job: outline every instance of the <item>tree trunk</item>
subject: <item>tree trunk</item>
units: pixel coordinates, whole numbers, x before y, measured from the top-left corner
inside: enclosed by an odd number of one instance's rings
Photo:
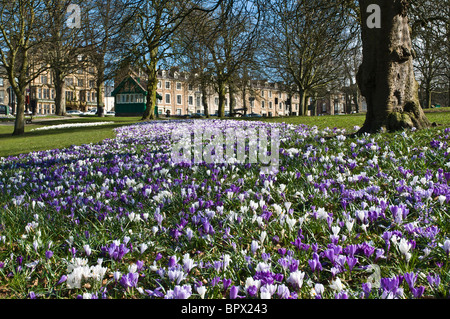
[[[103,94],[102,85],[97,84],[96,88],[97,100],[97,109],[98,117],[105,117],[105,111],[103,98]]]
[[[430,109],[432,104],[432,92],[431,85],[427,83],[427,84],[425,88],[425,106],[423,107]]]
[[[225,115],[225,108],[226,90],[225,85],[224,83],[220,81],[218,84],[218,95],[219,101],[218,112],[219,112],[218,116],[222,119]]]
[[[147,90],[148,94],[147,95],[146,108],[143,115],[142,120],[148,120],[155,119],[156,94],[157,86],[157,82],[156,72],[152,75],[148,75]]]
[[[232,115],[234,111],[235,101],[235,95],[234,88],[230,83],[229,88],[229,107],[230,115]]]
[[[55,111],[56,115],[60,116],[64,115],[66,111],[65,90],[65,85],[64,78],[57,73],[59,72],[55,72],[54,75],[55,75],[54,79],[55,91]]]
[[[97,67],[96,89],[97,99],[97,107],[98,117],[105,117],[104,103],[103,98],[102,86],[104,81],[105,74],[104,65],[103,66],[104,60],[104,56],[103,56],[98,60]]]
[[[204,111],[205,116],[208,118],[210,117],[209,112],[208,101],[208,97],[206,88],[206,84],[202,83],[201,87],[202,97],[202,104]]]
[[[353,102],[355,105],[355,109],[356,113],[360,113],[361,111],[361,102],[359,90],[356,86],[352,99],[353,97]]]
[[[142,120],[146,120],[155,119],[156,94],[158,81],[157,76],[157,56],[158,48],[156,48],[151,51],[150,58],[150,62],[147,68],[147,95],[146,108],[143,114]]]
[[[243,111],[244,115],[247,115],[247,105],[246,94],[247,96],[246,91],[246,85],[243,85],[242,90],[242,95]],[[277,106],[276,104],[275,109]]]
[[[25,113],[24,115],[25,107],[24,92],[21,93],[23,94],[17,93],[16,92],[17,102],[17,107],[16,114],[15,125],[13,133],[14,136],[20,135],[24,135],[25,131]]]
[[[307,115],[308,107],[306,101],[307,94],[306,93],[304,90],[300,90],[299,93],[299,115],[301,116],[305,116]]]
[[[413,53],[407,15],[409,1],[403,0],[381,0],[377,2],[381,10],[379,17],[381,24],[381,28],[370,28],[367,22],[372,13],[367,11],[368,6],[373,4],[373,0],[361,0],[360,5],[362,28],[363,54],[363,61],[358,72],[357,79],[362,94],[367,100],[367,113],[365,122],[359,133],[372,133],[377,132],[384,127],[389,131],[394,131],[414,127],[418,129],[429,127],[430,123],[424,114],[419,102],[418,91],[418,84],[415,78],[413,64]]]

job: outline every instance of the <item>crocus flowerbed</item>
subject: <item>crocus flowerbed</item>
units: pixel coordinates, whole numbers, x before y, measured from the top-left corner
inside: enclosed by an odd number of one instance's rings
[[[0,159],[0,298],[215,298],[370,298],[448,298],[450,287],[449,261],[450,129],[438,128],[427,130],[348,137],[349,131],[253,121],[186,120],[144,123],[116,129],[117,137],[103,142]],[[209,127],[224,129],[244,126],[278,128],[280,133],[279,173],[263,175],[259,163],[173,164],[171,156],[173,130],[203,129]]]

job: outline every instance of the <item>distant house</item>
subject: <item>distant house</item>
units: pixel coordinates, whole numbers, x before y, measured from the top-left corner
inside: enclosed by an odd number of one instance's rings
[[[147,91],[140,83],[139,78],[137,79],[131,75],[124,77],[117,87],[113,90],[111,94],[114,98],[115,102],[115,116],[142,116],[146,108],[147,95]],[[157,93],[157,100],[162,98]],[[158,112],[157,107],[155,107],[155,115]]]

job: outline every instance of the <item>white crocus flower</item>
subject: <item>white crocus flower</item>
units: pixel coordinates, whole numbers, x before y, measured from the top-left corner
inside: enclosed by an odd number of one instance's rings
[[[292,284],[298,288],[301,288],[303,284],[303,281],[305,274],[304,272],[297,270],[298,271],[291,272],[289,278],[288,276],[287,282]]]
[[[405,238],[401,238],[399,244],[398,242],[398,247],[400,251],[403,255],[405,255],[406,260],[409,261],[412,255],[409,252],[412,246],[411,245]]]
[[[200,295],[201,299],[204,299],[205,294],[207,289],[206,288],[205,286],[200,286],[196,288],[198,294]]]
[[[341,278],[336,278],[336,280],[332,281],[331,286],[330,284],[330,288],[331,288],[339,293],[340,292],[344,289],[344,286],[340,279]]]

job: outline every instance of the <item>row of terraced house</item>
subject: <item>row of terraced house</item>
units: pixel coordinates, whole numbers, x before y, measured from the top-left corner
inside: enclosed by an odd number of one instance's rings
[[[234,92],[234,112],[271,117],[294,115],[299,115],[300,100],[298,94],[291,95],[283,90],[283,86],[279,83],[274,83],[263,80],[253,80],[248,82],[247,89]],[[178,116],[197,114],[204,114],[204,108],[202,102],[202,90],[192,79],[190,73],[180,72],[175,68],[171,70],[159,70],[157,74],[158,80],[157,94],[159,98],[156,112],[163,115]],[[113,88],[103,87],[103,100],[105,104],[105,111],[115,111],[117,116],[140,116],[145,109],[146,96],[145,81],[146,77],[144,73],[127,70],[125,75],[116,80]],[[78,110],[84,112],[97,106],[97,94],[95,88],[95,79],[93,67],[89,67],[85,69],[80,68],[65,78],[65,90],[66,110]],[[31,110],[30,105],[34,102],[36,115],[48,115],[55,114],[55,91],[52,74],[49,70],[32,81],[26,91],[27,110]],[[317,115],[349,113],[357,108],[344,92],[337,91],[329,94],[315,103],[309,98],[307,102],[310,106],[308,112]],[[14,94],[5,75],[0,75],[0,104],[10,105],[14,114],[15,104]],[[210,87],[207,91],[208,114],[218,114],[219,100],[218,94]],[[228,94],[225,103],[225,114],[229,114],[230,108]],[[287,101],[291,100],[291,107]]]
[[[299,115],[300,99],[298,94],[291,95],[284,91],[282,84],[265,81],[251,80],[248,84],[244,95],[243,90],[235,92],[234,97],[235,98],[233,111],[244,115],[244,107],[246,114],[250,114],[271,117],[295,115]],[[202,91],[200,86],[193,81],[191,74],[173,69],[171,70],[158,70],[157,75],[158,80],[157,91],[158,100],[156,112],[161,115],[179,116],[205,113],[202,101]],[[129,70],[116,81],[115,88],[112,94],[114,98],[116,116],[134,116],[142,114],[145,108],[146,96],[146,76],[143,72]],[[312,110],[313,100],[308,98],[307,104],[311,104],[308,112],[318,115],[328,115],[349,113],[357,109],[345,93],[339,92],[330,93],[324,98],[319,99],[314,105],[316,109]],[[217,115],[219,107],[219,95],[210,87],[207,91],[208,114]],[[229,94],[225,100],[225,115],[230,113]]]
[[[93,67],[81,68],[80,68],[65,78],[65,94],[66,110],[78,110],[84,112],[97,106],[97,93],[95,87],[95,71]],[[37,115],[48,115],[55,114],[56,110],[55,105],[55,98],[56,94],[52,72],[48,69],[32,80],[26,90],[26,111],[32,111],[31,105],[35,105],[34,113]],[[0,72],[0,104],[9,105],[14,115],[15,109],[16,102],[15,95],[4,72]],[[112,110],[114,105],[110,98],[108,98],[108,90],[103,89],[103,100],[107,111]]]

